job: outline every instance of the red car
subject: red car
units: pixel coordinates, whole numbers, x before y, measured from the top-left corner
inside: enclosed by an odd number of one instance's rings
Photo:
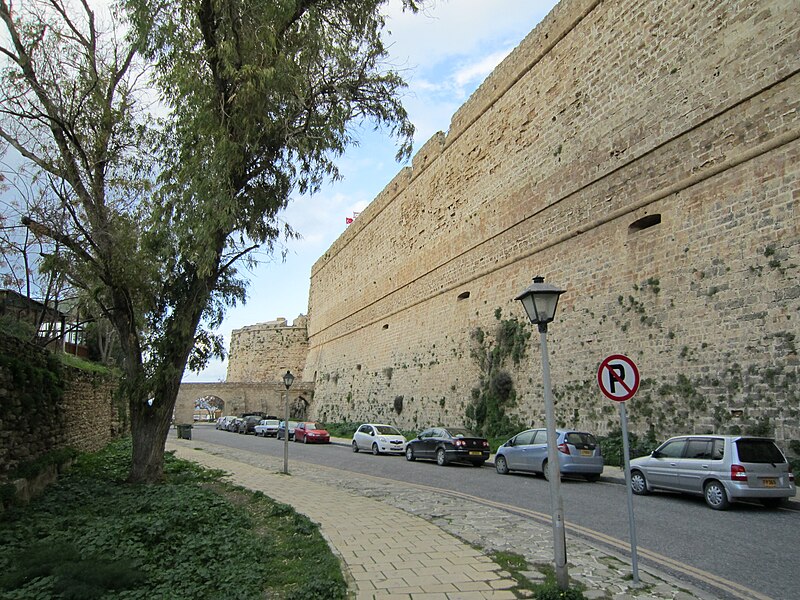
[[[314,422],[298,422],[295,428],[294,435],[294,442],[313,443],[330,443],[330,436],[329,432]]]

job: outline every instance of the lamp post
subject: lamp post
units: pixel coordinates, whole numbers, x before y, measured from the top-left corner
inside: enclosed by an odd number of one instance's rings
[[[533,283],[514,299],[521,301],[531,322],[538,326],[542,358],[542,373],[546,418],[547,440],[547,464],[551,501],[555,567],[557,584],[562,591],[568,589],[569,581],[567,569],[564,514],[563,503],[560,490],[560,475],[554,414],[554,405],[550,379],[549,362],[546,338],[547,324],[553,322],[559,296],[566,291],[545,283],[543,277],[538,276],[533,278]]]
[[[294,381],[294,377],[288,369],[282,378],[286,391],[284,417],[284,464],[283,473],[288,475],[288,450],[289,428],[289,389]]]

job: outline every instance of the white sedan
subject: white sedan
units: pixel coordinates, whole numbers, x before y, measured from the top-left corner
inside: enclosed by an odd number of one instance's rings
[[[276,419],[267,419],[265,420],[261,420],[258,425],[255,426],[255,436],[272,437],[276,437],[278,432],[280,422]]]
[[[382,424],[362,424],[357,430],[353,436],[352,445],[353,452],[357,452],[360,450],[369,450],[375,455],[384,453],[389,454],[404,454],[407,440],[398,429],[390,425]]]

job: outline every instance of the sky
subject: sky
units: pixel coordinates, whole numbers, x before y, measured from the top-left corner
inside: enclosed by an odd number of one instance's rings
[[[412,155],[437,131],[448,132],[451,117],[491,72],[557,4],[557,0],[436,0],[416,15],[401,11],[400,0],[392,0],[387,7],[387,41],[390,46],[390,65],[401,71],[408,84],[402,100],[416,129]],[[303,238],[289,243],[286,258],[263,263],[251,273],[247,304],[228,309],[225,320],[217,332],[224,336],[227,351],[232,330],[284,317],[291,323],[298,315],[307,313],[311,267],[347,228],[345,219],[364,209],[407,163],[397,163],[394,158],[398,146],[389,136],[366,127],[359,137],[359,145],[348,150],[338,162],[343,179],[325,187],[312,197],[296,195],[282,216]],[[200,373],[185,372],[183,382],[217,382],[226,380],[227,361],[214,360]]]

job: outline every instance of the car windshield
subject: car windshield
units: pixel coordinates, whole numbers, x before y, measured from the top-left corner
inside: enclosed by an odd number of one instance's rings
[[[375,428],[379,434],[388,435],[401,435],[399,431],[395,428],[391,426],[381,425],[375,427]]]
[[[465,437],[469,438],[476,437],[472,432],[466,429],[452,428],[447,430],[451,437],[456,438],[465,438]]]
[[[276,420],[265,420],[264,423],[265,425],[276,426],[278,425],[278,421]]]
[[[784,463],[784,458],[780,451],[771,440],[745,439],[741,439],[736,442],[739,458],[742,462],[749,463]]]
[[[313,422],[310,422],[306,423],[306,429],[311,430],[316,430],[323,429],[322,427],[318,426],[318,424]]]

